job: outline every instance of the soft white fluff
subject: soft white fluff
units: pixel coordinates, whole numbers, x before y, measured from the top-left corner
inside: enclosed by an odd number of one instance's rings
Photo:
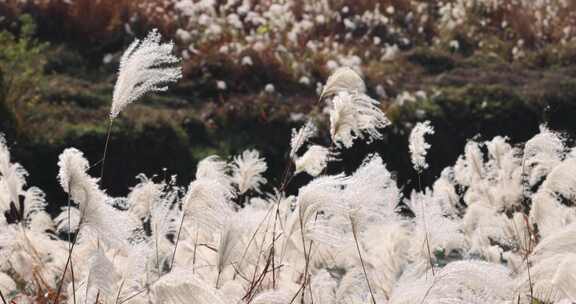
[[[533,137],[533,138],[526,142],[524,150],[523,166],[528,177],[529,184],[534,185],[549,173],[554,167],[560,163],[565,152],[565,149],[563,141],[560,135],[550,130],[544,126],[540,126],[540,133]]]
[[[155,282],[151,289],[156,303],[178,304],[193,303],[208,303],[221,304],[226,303],[222,294],[212,287],[212,284],[204,281],[192,272],[183,270],[171,272]]]
[[[320,99],[334,95],[340,92],[348,92],[365,93],[366,89],[365,83],[359,74],[355,71],[349,67],[340,67],[334,71],[332,75],[328,78],[321,94]]]
[[[86,293],[85,302],[92,302],[96,301],[96,297],[104,299],[111,302],[116,294],[117,285],[120,278],[118,274],[116,273],[114,264],[112,263],[101,249],[97,249],[89,261],[90,267],[85,284]]]
[[[80,212],[78,208],[72,207],[66,207],[61,208],[62,211],[60,213],[54,220],[57,226],[57,233],[72,233],[78,230],[80,219]],[[67,220],[70,219],[70,221]]]
[[[97,181],[96,179],[90,177],[86,172],[89,168],[89,164],[82,152],[74,148],[66,148],[60,155],[58,164],[59,168],[59,172],[58,176],[62,189],[70,195],[74,201],[80,204],[87,203],[91,194],[94,194]]]
[[[10,153],[6,144],[6,142],[2,134],[0,132],[0,207],[0,211],[4,212],[8,210],[11,202],[18,206],[18,201],[19,197],[24,191],[23,187],[27,184],[25,179],[28,173],[26,171],[19,163],[10,163]]]
[[[329,112],[330,116],[330,132],[333,142],[339,146],[343,146],[347,148],[352,147],[354,140],[358,138],[363,139],[368,143],[383,137],[379,130],[391,124],[379,107],[379,102],[363,94],[355,92],[341,91],[332,100],[332,105]]]
[[[205,158],[198,163],[196,173],[196,179],[209,179],[214,180],[224,185],[230,185],[232,181],[230,176],[228,174],[230,168],[227,162],[221,159],[216,155],[212,155]]]
[[[317,127],[309,120],[305,125],[298,130],[292,128],[292,134],[290,144],[291,149],[290,150],[290,158],[295,159],[298,152],[302,147],[311,137],[315,136],[318,131]]]
[[[86,173],[89,167],[88,161],[84,158],[83,153],[76,149],[72,148],[68,148],[60,155],[58,164],[60,168],[58,177],[65,192],[69,194],[72,201],[79,204],[80,214],[81,230],[79,233],[81,238],[97,238],[111,245],[119,247],[124,247],[127,243],[137,225],[137,221],[132,215],[117,209],[108,204],[109,198],[98,186],[97,179],[90,176]]]
[[[416,171],[420,172],[423,170],[428,168],[428,164],[426,161],[426,157],[430,144],[427,143],[424,136],[434,134],[434,130],[429,120],[421,123],[417,123],[415,127],[413,128],[409,137],[409,151],[410,149],[412,163]]]
[[[214,180],[206,179],[200,179],[193,182],[189,185],[187,193],[184,199],[182,208],[186,214],[190,214],[199,224],[200,222],[202,228],[212,231],[217,231],[224,227],[228,217],[232,215],[233,207],[231,200],[233,194],[230,189]]]
[[[161,199],[162,191],[162,185],[155,183],[150,179],[149,179],[144,175],[142,174],[137,177],[140,181],[132,190],[127,197],[128,200],[129,210],[133,213],[139,218],[147,218],[150,216],[151,210],[155,204],[157,202]]]
[[[16,291],[17,287],[16,284],[12,278],[8,275],[6,273],[0,272],[0,289],[5,296],[6,296],[14,291]],[[10,301],[10,298],[6,299]]]
[[[124,108],[129,104],[135,101],[147,93],[167,90],[167,84],[176,81],[182,77],[181,68],[177,65],[180,60],[171,54],[174,46],[173,43],[161,43],[161,36],[157,30],[153,30],[142,40],[135,40],[128,48],[121,57],[118,77],[113,94],[113,100],[110,113],[110,118],[115,119]]]
[[[246,150],[240,155],[235,157],[232,166],[232,181],[238,188],[240,195],[250,190],[253,190],[260,193],[260,187],[267,181],[262,175],[267,169],[267,165],[263,157],[261,159],[259,152],[255,150]]]
[[[420,303],[457,303],[462,304],[479,303],[507,303],[511,298],[509,293],[513,286],[509,271],[503,265],[476,261],[457,261],[449,264],[435,275],[425,274],[418,277],[413,277],[410,272],[404,272],[399,284],[391,296],[389,303],[399,304]]]
[[[301,172],[305,172],[312,176],[319,176],[326,167],[328,163],[331,159],[331,154],[328,148],[323,147],[318,145],[313,145],[300,157],[295,160],[295,175]]]

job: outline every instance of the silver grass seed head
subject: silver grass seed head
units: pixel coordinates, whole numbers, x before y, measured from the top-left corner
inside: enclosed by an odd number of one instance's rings
[[[320,96],[320,100],[335,95],[340,92],[351,92],[366,93],[366,88],[365,83],[360,75],[350,67],[340,67],[334,71],[330,77],[328,78]]]
[[[124,108],[129,104],[135,101],[147,93],[154,92],[166,91],[168,84],[178,81],[182,76],[181,66],[179,66],[180,60],[172,54],[174,46],[173,42],[167,43],[161,43],[161,35],[155,28],[142,40],[135,40],[124,53],[121,58],[117,81],[114,88],[112,105],[110,115],[110,119],[115,119]]]
[[[434,134],[434,129],[431,125],[430,121],[418,122],[412,130],[409,139],[409,151],[410,149],[412,163],[416,171],[420,172],[423,170],[428,168],[428,164],[426,161],[426,157],[428,150],[431,146],[425,141],[425,136],[428,135]]]

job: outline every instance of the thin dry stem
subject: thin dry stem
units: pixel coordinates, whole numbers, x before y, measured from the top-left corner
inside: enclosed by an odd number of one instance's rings
[[[170,267],[170,271],[172,270],[174,263],[176,252],[178,245],[182,228],[186,213],[183,213],[179,228],[177,235],[176,242],[175,240],[175,245],[173,253]]]
[[[424,204],[425,203],[421,202],[421,209],[425,233],[425,242],[426,244],[429,261],[433,277],[435,275],[434,265],[433,261],[429,243],[429,236],[424,209]],[[419,191],[422,191],[421,178],[421,172],[418,172]]]
[[[366,281],[371,297],[373,304],[376,304],[376,302],[369,279],[365,266],[365,264],[362,256],[361,251],[358,240],[357,235],[356,227],[355,226],[352,217],[350,217],[350,220],[352,228],[352,233],[354,238],[357,251],[361,264]]]
[[[109,122],[106,139],[105,143],[104,148],[102,159],[101,168],[100,179],[102,182],[103,175],[104,177],[105,162],[108,148],[109,140],[110,138],[112,125],[114,120],[110,118]]]

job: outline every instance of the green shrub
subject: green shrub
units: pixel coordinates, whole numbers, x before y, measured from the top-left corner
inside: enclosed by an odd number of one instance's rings
[[[31,107],[38,100],[37,88],[42,76],[43,67],[45,60],[43,54],[47,45],[39,42],[32,37],[37,29],[32,19],[29,15],[24,15],[19,18],[19,22],[15,26],[17,35],[7,30],[0,32],[0,65],[1,82],[0,87],[0,111],[1,119],[14,122],[12,127],[6,126],[10,129],[14,129],[18,133],[22,128],[24,121],[24,114],[27,109]]]

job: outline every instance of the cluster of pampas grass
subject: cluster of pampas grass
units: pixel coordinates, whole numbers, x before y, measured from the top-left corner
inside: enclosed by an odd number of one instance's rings
[[[329,116],[332,143],[328,148],[314,143],[317,128],[312,120],[293,132],[287,167],[279,185],[264,187],[269,181],[263,176],[268,164],[257,150],[248,150],[229,160],[211,155],[197,165],[196,179],[187,186],[178,186],[175,178],[160,180],[141,176],[126,198],[111,198],[87,172],[91,165],[80,150],[69,148],[60,154],[58,179],[70,202],[54,220],[43,210],[47,204],[41,189],[26,186],[26,170],[12,161],[5,140],[0,140],[0,260],[0,294],[3,302],[28,303],[341,303],[531,303],[573,303],[576,299],[576,208],[576,150],[566,147],[564,138],[543,126],[540,133],[523,145],[513,146],[503,136],[484,142],[470,141],[453,167],[446,168],[430,188],[416,190],[406,197],[379,155],[372,154],[351,174],[326,175],[325,168],[356,142],[381,139],[381,129],[390,123],[375,101],[366,95],[361,77],[350,69],[341,69],[328,81],[321,98]],[[168,44],[162,44],[155,31],[144,42],[132,44],[124,58],[119,77],[111,115],[114,119],[122,108],[146,92],[159,89],[180,76]],[[427,169],[425,134],[433,137],[433,127],[427,122],[416,126],[409,143],[416,171]],[[295,174],[309,174],[314,178],[291,196],[284,191]],[[274,188],[274,192],[264,193],[263,189]]]

